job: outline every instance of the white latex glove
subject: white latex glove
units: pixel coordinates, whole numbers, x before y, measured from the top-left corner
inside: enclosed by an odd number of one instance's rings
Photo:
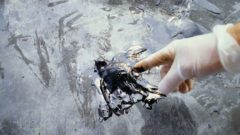
[[[207,34],[186,39],[177,40],[172,42],[161,50],[151,55],[145,59],[136,64],[134,68],[135,71],[143,69],[146,70],[159,65],[163,66],[161,70],[161,76],[163,77],[159,85],[159,89],[162,93],[167,94],[177,89],[181,92],[186,92],[192,89],[192,81],[188,79],[191,79],[197,77],[208,75],[215,72],[222,70],[222,66],[218,55],[217,46],[217,41],[216,36],[212,33]]]
[[[221,61],[224,65],[225,69],[227,68],[224,63],[228,62],[227,60],[229,53],[231,56],[231,50],[226,53],[224,48],[233,48],[230,46],[236,43],[234,39],[226,32],[227,27],[232,26],[230,25],[226,26],[219,26],[215,28],[214,33],[211,33],[185,39],[177,40],[172,42],[164,48],[141,61],[136,64],[133,69],[138,72],[141,72],[156,66],[162,65],[161,73],[162,79],[159,85],[159,89],[162,93],[167,94],[175,90],[179,90],[181,92],[187,92],[191,90],[192,86],[192,78],[205,76],[214,73],[221,71],[223,68]],[[220,59],[219,53],[221,56],[221,60]],[[225,44],[230,44],[226,46]],[[224,58],[227,58],[225,61]]]

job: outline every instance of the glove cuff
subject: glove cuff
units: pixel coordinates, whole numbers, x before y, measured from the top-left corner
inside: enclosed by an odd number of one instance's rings
[[[220,59],[221,63],[226,71],[234,73],[239,73],[240,71],[240,47],[235,39],[227,32],[227,28],[232,27],[233,27],[233,24],[228,24],[226,25],[218,25],[213,28],[213,32],[215,35],[217,39],[217,44],[218,52]]]

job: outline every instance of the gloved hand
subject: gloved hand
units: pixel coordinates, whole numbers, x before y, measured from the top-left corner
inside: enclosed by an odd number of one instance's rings
[[[179,90],[181,92],[189,92],[192,88],[192,79],[196,77],[200,77],[208,75],[222,70],[224,68],[221,64],[220,59],[218,54],[217,43],[217,37],[212,33],[202,35],[185,39],[177,40],[172,42],[164,48],[146,58],[139,62],[134,66],[133,71],[138,72],[142,72],[156,66],[162,65],[161,72],[162,79],[159,85],[159,89],[163,94],[167,94],[175,90]]]

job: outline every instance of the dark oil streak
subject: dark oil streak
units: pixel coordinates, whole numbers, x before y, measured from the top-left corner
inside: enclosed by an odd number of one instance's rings
[[[74,14],[77,13],[77,10],[74,11],[64,16],[59,19],[59,39],[62,40],[62,36],[64,35],[64,20]],[[61,44],[62,46],[62,43]]]
[[[45,86],[44,82],[40,79],[40,78],[34,71],[30,65],[30,64],[34,64],[34,62],[25,57],[24,53],[22,51],[18,45],[18,39],[29,37],[31,36],[25,36],[19,35],[17,36],[13,35],[8,39],[8,43],[9,42],[7,46],[14,45],[14,49],[21,55],[20,59],[21,58],[30,70],[39,81],[41,84]]]
[[[80,14],[78,15],[70,20],[71,21],[68,21],[66,25],[70,28],[73,29],[72,24],[77,21],[81,16],[82,18],[82,14]]]
[[[57,5],[62,4],[68,2],[68,0],[59,0],[61,1],[52,2],[48,4],[48,7],[53,7]]]
[[[0,64],[0,69],[1,79],[4,79],[4,69],[1,64],[1,61]]]
[[[68,49],[70,48],[64,47],[65,42],[64,33],[65,35],[64,27],[65,27],[64,23],[65,19],[66,19],[76,13],[78,12],[76,11],[74,11],[60,18],[58,22],[59,22],[59,50],[61,51],[63,60],[62,62],[64,66],[64,68],[67,73],[68,77],[67,76],[68,80],[69,87],[73,97],[75,103],[79,114],[83,117],[86,115],[84,110],[86,109],[86,106],[84,105],[87,99],[84,97],[83,101],[81,100],[80,99],[78,95],[77,95],[79,87],[78,88],[77,77],[77,68],[76,66],[72,66],[72,63],[77,63],[77,62],[76,58],[77,54],[76,48],[74,49],[75,51]],[[74,19],[72,19],[72,21],[79,18],[78,17]],[[66,59],[65,58],[65,57],[70,57]],[[68,54],[70,53],[71,55]],[[70,22],[69,24],[71,24]],[[80,18],[80,15],[79,16]]]
[[[46,88],[47,87],[49,87],[49,83],[51,78],[51,75],[47,64],[47,60],[44,57],[41,50],[41,46],[45,46],[45,43],[43,39],[38,37],[37,31],[35,31],[36,36],[37,50],[37,51],[40,61],[39,69],[43,80],[44,80]]]

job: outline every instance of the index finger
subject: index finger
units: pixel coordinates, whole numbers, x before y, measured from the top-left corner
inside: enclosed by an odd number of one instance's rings
[[[175,56],[175,53],[174,48],[168,46],[152,54],[146,58],[135,64],[133,68],[133,71],[138,72],[143,72],[156,66],[158,66],[164,64],[171,63],[173,60]]]

